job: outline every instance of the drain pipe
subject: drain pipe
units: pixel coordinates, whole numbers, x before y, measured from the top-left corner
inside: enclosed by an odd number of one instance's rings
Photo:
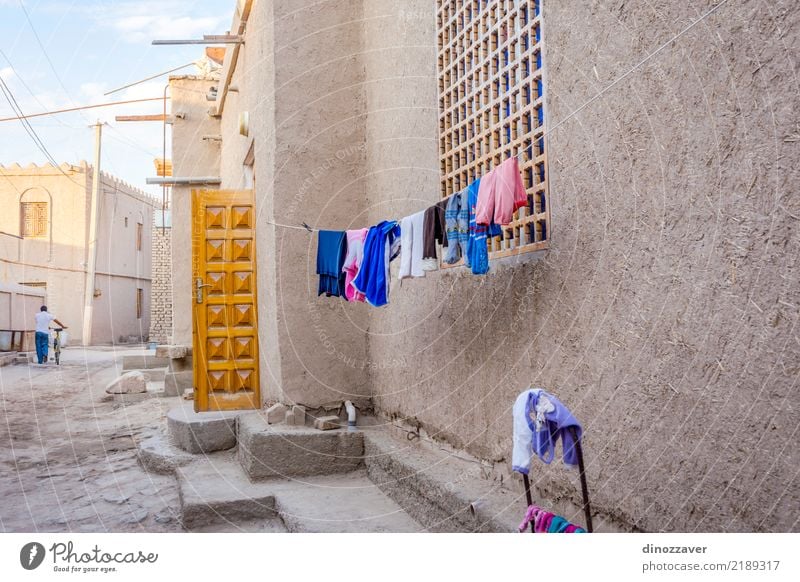
[[[347,412],[348,420],[348,432],[356,431],[356,409],[351,401],[345,401],[344,405]]]

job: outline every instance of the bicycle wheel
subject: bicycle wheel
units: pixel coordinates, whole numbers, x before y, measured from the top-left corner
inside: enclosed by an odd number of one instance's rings
[[[54,353],[55,361],[57,365],[60,365],[60,347],[58,341],[59,340],[54,340]]]

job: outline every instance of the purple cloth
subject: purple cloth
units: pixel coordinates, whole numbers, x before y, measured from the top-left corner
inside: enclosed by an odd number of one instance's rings
[[[578,443],[582,437],[582,427],[568,409],[554,396],[543,390],[530,390],[526,410],[526,417],[529,427],[533,434],[532,447],[535,453],[547,464],[551,463],[554,457],[555,445],[559,438],[562,438],[563,458],[566,465],[578,465],[576,442],[569,427],[575,427]],[[551,403],[553,410],[542,413],[544,419],[541,425],[537,427],[537,405],[546,403],[545,399]]]

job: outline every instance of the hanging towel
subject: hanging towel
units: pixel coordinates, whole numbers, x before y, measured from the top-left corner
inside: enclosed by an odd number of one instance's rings
[[[319,277],[318,295],[334,296],[338,297],[343,296],[345,285],[345,275],[342,271],[346,252],[346,239],[344,231],[336,231],[320,230],[318,234],[317,263],[317,273]]]
[[[476,218],[476,207],[479,195],[480,181],[475,181],[467,189],[467,197],[469,212],[469,226],[467,248],[468,264],[474,274],[478,275],[487,273],[489,269],[488,244],[488,238],[500,235],[502,231],[499,225],[493,224],[489,226],[478,224]]]
[[[563,458],[564,462],[569,465],[577,465],[576,442],[571,433],[569,427],[576,427],[578,442],[582,437],[582,427],[566,407],[554,396],[541,389],[536,388],[524,391],[517,398],[513,407],[513,436],[512,469],[523,474],[529,474],[531,454],[536,453],[547,465],[553,460],[556,441],[562,438]]]
[[[446,222],[446,234],[448,242],[448,247],[443,261],[448,264],[456,264],[462,257],[468,267],[467,244],[469,233],[469,213],[467,189],[453,195],[449,199],[446,208],[445,218]],[[479,179],[476,183],[480,183]]]
[[[445,216],[448,200],[445,199],[430,207],[425,211],[423,229],[423,262],[422,269],[426,271],[435,271],[439,269],[437,250],[437,242],[445,249],[448,245]]]
[[[363,259],[363,251],[364,243],[369,229],[350,230],[346,231],[347,243],[347,252],[343,266],[343,270],[345,274],[345,296],[348,301],[353,302],[364,302],[365,298],[364,294],[360,293],[352,286],[352,282],[361,266]]]
[[[513,213],[518,209],[528,204],[527,194],[520,174],[517,157],[512,157],[507,159],[482,178],[476,211],[476,219],[478,224],[488,225],[494,222],[500,225],[508,225],[513,219]]]
[[[425,272],[422,267],[423,252],[424,222],[425,210],[402,219],[400,226],[401,232],[400,253],[400,260],[399,279],[410,277],[425,277]]]
[[[389,263],[399,254],[400,230],[397,221],[384,221],[370,228],[364,244],[364,254],[362,264],[352,284],[355,289],[364,294],[367,302],[371,305],[378,307],[388,304],[390,277]]]

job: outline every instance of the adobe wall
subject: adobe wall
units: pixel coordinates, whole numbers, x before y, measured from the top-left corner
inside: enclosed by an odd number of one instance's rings
[[[231,84],[240,90],[229,93],[222,120],[223,145],[222,166],[223,187],[244,187],[243,162],[251,142],[255,150],[255,185],[258,219],[257,239],[262,397],[267,401],[280,400],[314,407],[343,400],[364,400],[370,391],[365,367],[367,352],[365,333],[368,310],[365,306],[350,306],[338,299],[317,298],[316,235],[297,229],[274,227],[272,223],[298,225],[302,222],[334,229],[362,226],[365,189],[365,128],[364,67],[362,62],[361,1],[285,1],[255,2],[247,26],[247,37]],[[241,111],[250,112],[251,127],[248,139],[238,134],[238,118]]]
[[[511,450],[511,404],[518,393],[531,384],[552,390],[583,422],[591,494],[598,511],[622,529],[724,531],[786,531],[798,528],[795,509],[800,501],[795,473],[800,457],[796,444],[800,350],[795,327],[800,303],[797,176],[796,83],[792,58],[798,44],[798,5],[783,1],[768,10],[755,1],[726,6],[574,117],[567,117],[701,13],[663,0],[646,6],[543,2],[548,126],[556,129],[549,137],[551,251],[493,262],[489,276],[475,277],[460,269],[437,272],[393,288],[389,308],[369,312],[370,384],[381,412],[420,423],[428,432],[507,469]],[[368,80],[382,79],[368,91],[369,183],[367,194],[373,220],[416,210],[438,192],[437,117],[418,108],[435,106],[433,1],[415,0],[400,5],[383,0],[367,3],[367,51],[386,45],[423,45],[394,50],[392,58],[368,60]],[[580,499],[574,472],[539,463],[533,475],[539,493],[552,500]],[[391,81],[396,71],[429,78]],[[401,12],[421,16],[407,25]]]
[[[204,136],[220,135],[219,120],[207,114],[213,103],[206,100],[206,93],[218,82],[191,76],[172,76],[170,80],[171,113],[175,118],[172,127],[173,144],[180,144],[180,148],[173,148],[173,175],[177,177],[203,177],[219,175],[220,153],[220,141],[203,139]],[[177,186],[172,188],[171,197],[172,221],[172,237],[181,243],[173,246],[172,264],[173,306],[173,327],[171,343],[177,345],[192,346],[192,303],[194,299],[192,283],[191,216],[191,187]]]

